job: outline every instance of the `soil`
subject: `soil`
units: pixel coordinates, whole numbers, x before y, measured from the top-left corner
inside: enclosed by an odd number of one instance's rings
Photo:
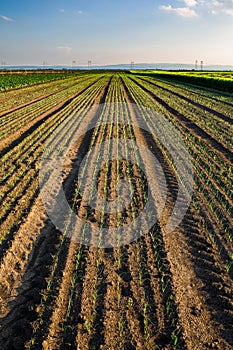
[[[138,239],[125,245],[111,246],[111,237],[103,238],[110,244],[106,249],[81,244],[67,237],[56,228],[47,215],[38,191],[38,171],[33,173],[33,181],[26,188],[20,200],[11,206],[11,220],[21,209],[30,189],[31,198],[24,216],[2,244],[0,251],[0,301],[1,323],[0,345],[2,350],[41,349],[68,349],[137,350],[154,349],[169,350],[173,349],[202,350],[208,349],[229,350],[233,348],[233,278],[232,269],[226,269],[225,264],[231,248],[221,229],[221,224],[203,195],[196,186],[190,206],[181,224],[171,233],[166,232],[166,226],[177,199],[178,185],[177,175],[166,153],[151,133],[128,124],[136,125],[137,117],[132,106],[134,98],[122,78],[114,74],[100,89],[82,123],[87,127],[96,117],[96,106],[102,124],[100,128],[90,130],[72,146],[64,164],[63,187],[67,200],[75,213],[88,224],[88,235],[95,242],[101,242],[102,237],[96,237],[95,227],[115,227],[133,222],[134,215],[143,210],[148,183],[137,165],[127,160],[116,159],[108,163],[108,171],[105,172],[107,161],[113,151],[111,147],[105,155],[106,159],[98,173],[96,186],[98,194],[110,202],[117,200],[117,184],[120,179],[132,179],[133,199],[125,209],[113,214],[105,214],[100,210],[93,210],[78,192],[78,171],[81,163],[85,169],[86,191],[92,179],[94,159],[98,156],[97,147],[85,164],[81,162],[91,146],[115,139],[134,138],[137,142],[150,150],[161,166],[166,182],[160,182],[159,175],[152,194],[155,204],[161,192],[166,186],[166,201],[158,220],[145,235],[138,235]],[[49,121],[52,116],[90,88],[89,84],[85,88],[27,126],[20,129],[2,144],[1,155],[6,155],[22,142],[29,133],[35,132],[40,125]],[[180,124],[184,124],[206,142],[213,151],[229,164],[232,153],[213,139],[203,130],[172,110]],[[141,149],[139,155],[152,175],[157,174],[150,160]],[[118,114],[103,113],[109,104],[104,102],[120,102]],[[167,104],[138,83],[145,93],[171,111]],[[0,226],[5,230],[4,219],[8,226],[11,222],[5,215]],[[130,227],[139,232],[146,223],[143,217],[140,227]],[[80,226],[77,230],[81,237],[84,228]],[[6,184],[2,195],[9,190]],[[8,168],[15,163],[13,158]]]

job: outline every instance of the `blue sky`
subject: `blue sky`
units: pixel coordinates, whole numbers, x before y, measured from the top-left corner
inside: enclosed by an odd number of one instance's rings
[[[45,60],[48,65],[71,65],[73,60],[79,65],[86,65],[88,60],[92,60],[93,64],[106,64],[129,63],[130,61],[148,63],[164,62],[175,63],[192,63],[196,60],[202,60],[207,64],[218,64],[233,65],[233,0],[134,0],[65,0],[45,0],[37,2],[29,0],[8,0],[0,3],[0,63],[4,62],[9,65],[24,65],[29,64],[42,65]]]

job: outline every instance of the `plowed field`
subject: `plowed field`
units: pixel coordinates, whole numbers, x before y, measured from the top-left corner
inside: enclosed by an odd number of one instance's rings
[[[2,350],[39,349],[119,350],[174,349],[202,350],[206,349],[227,350],[233,348],[233,164],[233,97],[201,88],[190,88],[146,77],[123,73],[90,74],[49,82],[0,93],[1,212],[0,217],[0,346]],[[62,168],[62,187],[69,206],[83,224],[74,228],[77,236],[73,236],[69,217],[59,217],[65,230],[60,230],[51,218],[41,195],[43,188],[39,181],[42,158],[49,148],[48,142],[58,129],[57,139],[67,143],[72,139],[74,128],[82,130],[81,135],[70,147]],[[178,150],[179,144],[156,118],[156,114],[161,115],[180,137],[189,155],[193,170],[193,190],[188,204],[181,198],[178,209],[180,175],[176,165],[178,161],[183,164],[182,156],[174,162],[166,143]],[[182,206],[183,210],[182,220],[171,230],[167,230],[170,219]],[[93,191],[93,186],[97,187],[97,194],[105,200],[93,208],[88,201]],[[146,207],[149,192],[158,217],[152,220],[150,210]],[[129,225],[129,240],[121,236],[120,229]],[[53,158],[53,151],[62,148],[58,142],[47,156]],[[127,184],[129,185],[130,199],[125,205],[121,198],[127,198]],[[84,185],[81,192],[78,173],[82,173]],[[111,228],[120,233],[114,237],[106,233]],[[142,211],[147,212],[139,222],[135,220]],[[56,165],[48,174],[55,177]],[[128,147],[124,140],[133,140],[132,146]],[[115,212],[106,208],[116,203]],[[149,169],[147,173],[140,167],[142,163]],[[165,135],[167,139],[161,142],[159,135]],[[54,191],[59,190],[59,183],[55,183]],[[97,148],[104,143],[106,149]],[[154,181],[151,189],[149,179]],[[95,186],[92,174],[96,175]],[[119,191],[119,182],[124,185]],[[98,162],[100,169],[94,169]],[[96,227],[101,234],[96,235]]]

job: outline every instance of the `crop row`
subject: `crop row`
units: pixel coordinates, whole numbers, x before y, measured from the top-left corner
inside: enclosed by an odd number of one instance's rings
[[[47,82],[34,86],[28,86],[24,88],[21,88],[17,90],[9,91],[0,93],[0,101],[2,106],[1,115],[6,115],[13,111],[23,108],[31,103],[35,102],[52,94],[60,91],[63,89],[71,87],[72,85],[79,84],[83,81],[93,80],[93,75],[78,75],[80,76],[75,76],[65,79]]]
[[[205,202],[207,206],[214,215],[217,221],[222,228],[220,240],[224,242],[226,236],[231,242],[232,238],[232,233],[230,229],[231,225],[232,201],[229,191],[229,177],[232,170],[231,166],[222,160],[217,153],[191,132],[186,125],[180,123],[176,116],[172,115],[164,108],[151,99],[150,96],[134,84],[133,84],[131,80],[124,77],[124,81],[130,93],[135,100],[136,103],[150,107],[155,108],[158,113],[163,113],[178,129],[181,132],[182,138],[186,144],[190,153],[193,157],[192,159],[195,171],[195,180],[197,185],[197,189],[203,194],[203,182],[205,185]],[[211,175],[214,181],[207,181],[206,172],[204,168],[208,169],[212,167]],[[225,187],[220,187],[215,183],[215,178],[220,179],[225,182]],[[231,245],[229,242],[226,246],[229,257],[232,253]],[[224,172],[226,175],[225,179],[221,176]],[[208,159],[212,159],[212,162],[208,162]],[[200,181],[202,182],[202,186],[200,186]],[[215,201],[210,199],[214,197]]]
[[[42,116],[53,108],[57,108],[60,104],[70,100],[74,96],[80,93],[83,89],[88,87],[96,81],[96,77],[91,80],[83,81],[78,84],[74,83],[69,87],[62,88],[61,90],[48,96],[19,110],[10,113],[7,117],[3,117],[1,121],[2,125],[1,130],[0,139],[5,138],[24,127],[30,125],[31,122],[35,123],[38,117]]]
[[[72,254],[72,247],[72,243],[69,249],[71,253],[68,254],[67,261],[63,275],[65,276],[62,282],[62,287],[57,297],[56,304],[61,306],[56,309],[56,315],[52,315],[52,322],[50,326],[48,337],[48,342],[50,342],[50,333],[52,333],[55,338],[57,348],[59,348],[56,337],[60,338],[58,333],[62,333],[64,338],[59,341],[60,345],[65,339],[71,314],[72,307],[75,297],[75,291],[80,282],[79,277],[80,271],[77,267],[79,266],[82,256],[83,246],[76,248],[76,252],[74,258],[75,266],[70,259],[70,254]],[[34,331],[28,348],[33,349],[34,345],[39,341],[38,336],[40,333],[40,328],[46,320],[44,317],[46,311],[49,306],[47,305],[47,301],[51,302],[50,294],[54,291],[52,290],[55,280],[56,270],[58,266],[59,255],[62,251],[62,247],[65,243],[65,238],[67,230],[69,230],[69,219],[66,225],[67,229],[66,229],[57,254],[54,258],[54,262],[52,272],[48,280],[47,289],[45,292],[41,301],[40,312],[38,319],[34,326]],[[75,203],[79,196],[79,191],[76,190],[70,202],[71,207],[75,210]],[[90,320],[86,320],[86,326],[91,332],[94,315],[92,315]],[[96,139],[100,135],[96,132],[92,138],[91,144],[93,145]],[[66,301],[61,303],[58,301],[61,297],[63,300],[64,290],[66,290]],[[86,226],[84,223],[80,237],[86,233]],[[83,171],[87,171],[89,164],[87,161],[83,167]],[[94,282],[94,295],[96,295],[96,287],[97,279]],[[65,274],[66,269],[70,269],[71,273]],[[57,325],[57,314],[59,321],[60,325]],[[84,213],[84,218],[87,219],[87,214]],[[72,136],[69,130],[68,137]],[[98,265],[99,258],[97,259],[96,266]],[[93,301],[95,304],[96,298],[94,297]],[[73,271],[70,267],[74,265]]]
[[[88,290],[88,297],[79,312],[85,312],[85,321],[83,325],[86,332],[82,332],[82,337],[78,334],[74,341],[79,340],[79,347],[83,344],[96,345],[100,338],[101,322],[99,305],[104,302],[105,297],[102,286],[105,267],[105,258],[101,249],[96,250],[93,263],[87,267],[85,274],[93,277],[91,287],[88,280],[81,281],[82,272],[79,267],[82,259],[87,259],[87,250],[76,246],[76,259],[71,261],[67,260],[60,289],[56,302],[57,307],[52,316],[52,321],[48,331],[48,335],[44,335],[46,344],[58,348],[64,348],[68,339],[70,329],[75,318],[76,304],[81,302],[77,300],[77,293],[81,282]],[[114,249],[115,264],[119,272],[116,278],[116,289],[115,293],[117,304],[117,345],[119,349],[124,349],[129,330],[134,334],[134,326],[143,327],[143,334],[140,339],[148,349],[157,345],[148,341],[155,334],[157,321],[155,316],[156,300],[152,301],[149,286],[150,276],[147,270],[147,264],[146,249],[152,249],[150,235],[146,241],[137,241],[132,248],[135,252],[135,260],[128,256],[126,248],[120,247]],[[117,144],[120,139],[130,139],[135,140],[136,136],[131,126],[130,112],[126,106],[126,102],[120,79],[114,78],[111,83],[104,101],[109,102],[122,102],[114,105],[106,103],[99,118],[101,125],[95,129],[90,142],[90,150],[98,143],[107,142],[105,165],[98,181],[99,191],[103,190],[104,196],[107,197],[107,182],[109,177],[118,181],[120,174],[126,173],[128,181],[135,181],[135,175],[138,179],[137,171],[140,162],[139,155],[135,149],[137,164],[131,166],[127,148],[120,151],[125,152],[126,163],[124,164],[117,158],[115,163],[109,163],[111,151],[110,142],[115,135]],[[167,268],[164,257],[161,259],[161,248],[155,245],[154,257],[157,261],[158,267],[161,272],[161,293],[165,311],[166,327],[171,329],[171,338],[175,348],[179,349],[179,331],[176,324],[177,320],[174,314],[174,305],[172,293],[167,277]],[[34,326],[34,332],[28,348],[32,349],[38,345],[40,331],[40,327],[44,328],[43,323],[47,321],[44,317],[48,299],[51,303],[49,294],[53,293],[51,289],[53,284],[49,278],[49,287],[43,297],[41,307],[41,315]],[[100,154],[89,152],[82,167],[82,172],[86,174],[86,183],[91,197],[95,186],[88,174],[88,169],[92,163],[92,158],[97,159],[96,167],[93,171],[93,178],[98,175],[98,158]],[[117,212],[116,216],[111,216],[114,223],[119,229],[123,219],[126,223],[133,218],[137,208],[137,203],[133,200],[128,208],[128,213]],[[76,207],[76,203],[82,198],[78,188],[74,191],[75,195],[70,203],[74,210],[76,209],[81,217],[88,222],[92,215],[84,203]],[[101,227],[107,224],[104,203],[101,211],[94,213],[94,218],[98,222],[100,230],[98,241],[100,245],[107,239],[101,235]],[[129,297],[125,296],[125,279],[130,278],[131,272],[138,283],[138,288],[133,282],[129,288]],[[88,226],[84,223],[79,236],[84,237]],[[138,190],[144,186],[139,177]],[[141,230],[132,223],[134,230]],[[119,246],[122,238],[119,234]],[[70,224],[67,220],[67,230]],[[56,255],[55,261],[59,261]],[[131,192],[132,198],[135,193]],[[134,186],[130,186],[131,191]],[[139,200],[143,202],[143,197]],[[135,343],[139,340],[135,338]],[[89,235],[93,234],[90,230]],[[71,266],[75,266],[72,270]]]
[[[191,122],[193,122],[199,127],[206,132],[212,137],[217,140],[221,143],[227,148],[231,148],[232,144],[232,138],[233,124],[223,120],[220,116],[215,116],[214,112],[208,111],[202,109],[198,106],[192,104],[192,101],[188,101],[176,95],[171,91],[164,90],[164,89],[143,81],[142,86],[146,88],[167,104],[171,108],[178,112],[182,111],[182,115],[183,115]],[[138,82],[138,80],[134,78],[134,81]]]
[[[53,115],[45,122],[40,125],[34,132],[27,136],[24,140],[11,150],[2,158],[3,165],[1,172],[4,186],[1,195],[1,201],[3,209],[1,213],[1,219],[5,221],[3,230],[2,231],[1,242],[3,242],[13,229],[23,219],[19,219],[31,208],[27,205],[33,198],[35,191],[38,191],[38,185],[37,178],[39,170],[38,165],[40,157],[43,152],[43,144],[49,136],[66,118],[76,114],[77,112],[89,107],[93,102],[94,97],[98,95],[106,82],[106,77],[89,87],[84,93],[79,96],[60,112]],[[26,190],[27,182],[32,182],[34,189],[29,196]],[[15,216],[10,215],[17,202],[20,209]]]
[[[215,76],[209,76],[206,74],[202,76],[201,75],[194,72],[195,73],[185,73],[169,72],[165,72],[153,71],[155,72],[147,73],[141,73],[142,75],[156,77],[164,78],[165,79],[184,83],[188,83],[192,84],[222,91],[231,92],[233,91],[233,83],[232,76],[231,74],[230,78],[225,78],[223,74]]]
[[[226,102],[227,97],[224,97],[224,95],[220,95],[217,93],[211,93],[206,90],[202,90],[197,88],[193,89],[190,87],[188,88],[183,85],[179,84],[173,84],[169,82],[165,81],[161,79],[155,79],[147,77],[142,77],[138,76],[142,81],[146,81],[171,93],[178,96],[180,98],[184,98],[191,103],[195,104],[201,108],[208,110],[208,107],[214,113],[216,113],[220,115],[224,114],[230,118],[232,118],[233,101],[229,96]]]

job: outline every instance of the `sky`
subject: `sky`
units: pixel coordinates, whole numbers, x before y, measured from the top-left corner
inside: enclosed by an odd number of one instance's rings
[[[43,65],[44,61],[49,66],[56,65],[86,65],[89,59],[93,65],[128,63],[132,61],[136,63],[184,63],[191,64],[203,60],[206,65],[213,64],[233,65],[233,0],[88,0],[43,0],[39,1],[19,0],[0,1],[0,64],[11,65]]]

